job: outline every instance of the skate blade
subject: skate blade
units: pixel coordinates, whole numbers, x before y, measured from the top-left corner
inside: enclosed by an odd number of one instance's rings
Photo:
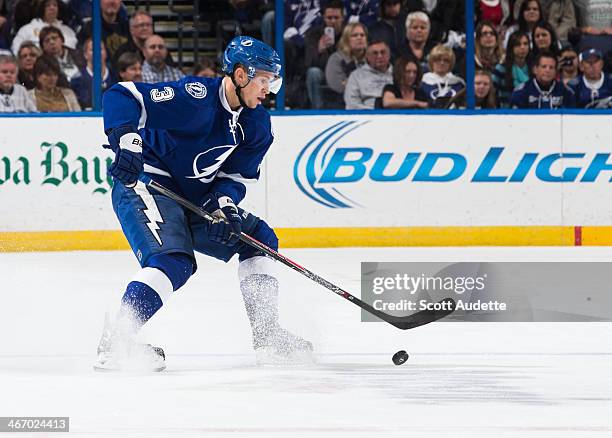
[[[132,367],[112,367],[104,365],[94,364],[93,369],[98,372],[121,373],[151,372],[160,372],[166,370],[166,365],[161,365],[157,367],[152,368]]]
[[[256,349],[256,362],[258,366],[265,367],[300,367],[313,365],[317,362],[312,351],[305,351],[295,352],[289,355],[281,355],[266,347]]]

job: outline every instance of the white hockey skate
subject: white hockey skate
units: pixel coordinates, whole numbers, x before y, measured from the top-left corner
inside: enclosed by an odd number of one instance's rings
[[[164,352],[162,348],[153,346],[149,344],[139,344],[134,341],[132,333],[124,327],[119,327],[125,324],[118,323],[115,327],[111,326],[107,313],[105,320],[105,326],[97,350],[97,360],[93,367],[96,371],[116,371],[139,372],[157,372],[162,371],[166,368]]]
[[[266,366],[307,365],[315,363],[314,351],[312,343],[293,334],[276,324],[274,329],[270,330],[267,335],[254,337],[253,343],[256,356],[257,365]]]
[[[240,285],[248,317],[251,324],[253,338],[253,345],[256,355],[257,364],[266,366],[305,365],[314,363],[313,344],[291,333],[280,326],[278,312],[278,282],[276,278],[270,275],[262,274],[252,274],[242,279]]]

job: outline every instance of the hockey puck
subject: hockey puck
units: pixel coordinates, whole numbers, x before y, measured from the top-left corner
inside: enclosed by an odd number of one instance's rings
[[[400,350],[393,355],[392,360],[395,365],[401,365],[407,361],[409,357],[408,353],[404,350]]]

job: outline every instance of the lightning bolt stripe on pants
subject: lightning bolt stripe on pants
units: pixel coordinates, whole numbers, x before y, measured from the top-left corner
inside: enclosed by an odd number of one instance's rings
[[[134,189],[136,193],[142,200],[145,205],[143,212],[149,220],[147,226],[161,247],[162,241],[158,232],[160,229],[159,224],[164,223],[163,219],[152,194],[148,190],[144,182],[138,181]]]

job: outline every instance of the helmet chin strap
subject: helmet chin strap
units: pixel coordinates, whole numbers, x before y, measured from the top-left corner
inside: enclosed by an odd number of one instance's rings
[[[235,78],[235,69],[230,76],[233,84],[236,90],[236,94],[240,103],[241,106],[246,108],[247,106],[241,95],[241,91],[243,87],[244,89],[249,84],[251,79],[249,77],[249,79],[246,85],[242,86],[240,86],[237,82]]]

